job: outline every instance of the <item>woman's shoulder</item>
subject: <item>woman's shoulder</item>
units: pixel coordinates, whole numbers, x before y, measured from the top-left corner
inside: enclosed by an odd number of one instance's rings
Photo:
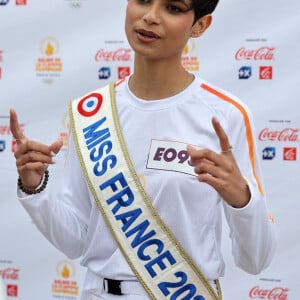
[[[235,108],[239,110],[244,110],[248,112],[249,109],[246,103],[237,95],[213,83],[199,77],[196,77],[198,89],[194,91],[204,101],[209,105],[215,105],[222,106],[225,108],[230,109]]]

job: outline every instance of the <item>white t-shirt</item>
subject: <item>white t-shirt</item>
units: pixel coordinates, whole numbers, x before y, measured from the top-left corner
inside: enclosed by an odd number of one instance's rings
[[[224,275],[224,263],[221,252],[222,214],[223,208],[230,230],[230,236],[232,240],[232,251],[236,264],[245,271],[254,274],[259,272],[269,264],[275,252],[275,242],[273,225],[269,222],[265,197],[260,191],[263,186],[254,137],[253,121],[247,107],[236,97],[205,82],[197,77],[192,84],[180,93],[170,98],[147,101],[137,98],[130,92],[127,79],[116,86],[116,99],[120,122],[127,148],[135,168],[148,195],[157,211],[181,244],[209,281]],[[101,278],[105,277],[122,280],[134,280],[134,275],[112,237],[98,209],[88,188],[78,160],[73,141],[71,136],[64,178],[59,194],[46,191],[33,196],[25,196],[19,191],[20,201],[47,239],[70,258],[82,257],[81,264],[88,268],[84,289],[89,290],[97,288],[101,284]],[[251,193],[251,201],[243,209],[235,209],[224,202],[213,188],[206,184],[199,182],[188,164],[185,148],[187,144],[211,149],[217,152],[221,151],[218,138],[211,124],[212,117],[217,117],[228,136],[233,148],[233,152],[242,174],[247,178]]]

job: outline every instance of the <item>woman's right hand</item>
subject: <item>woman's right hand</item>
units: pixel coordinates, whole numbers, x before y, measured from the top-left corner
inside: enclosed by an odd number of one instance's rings
[[[41,181],[45,171],[49,164],[54,164],[53,156],[58,153],[62,146],[62,142],[63,141],[59,140],[51,144],[50,146],[43,144],[27,139],[21,129],[15,109],[10,109],[10,129],[14,139],[16,140],[17,145],[16,150],[14,154],[16,159],[16,164],[18,173],[21,179],[23,186],[28,189],[33,190],[39,185]]]

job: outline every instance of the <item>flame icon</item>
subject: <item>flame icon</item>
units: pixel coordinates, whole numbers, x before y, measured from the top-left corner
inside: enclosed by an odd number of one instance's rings
[[[190,45],[186,44],[183,50],[183,54],[185,55],[189,53],[189,46]]]
[[[70,276],[70,271],[66,265],[63,267],[62,273],[61,271],[61,276],[64,278],[69,278]]]
[[[59,43],[55,38],[51,37],[47,37],[43,39],[40,44],[40,52],[44,55],[48,56],[52,56],[58,54],[59,50]]]
[[[194,41],[193,40],[189,40],[187,44],[185,46],[183,50],[183,55],[186,55],[194,51],[196,46]]]
[[[52,56],[54,53],[54,49],[52,45],[50,44],[52,43],[48,43],[46,49],[45,50],[45,54],[48,56]]]
[[[63,260],[59,262],[56,268],[57,274],[58,276],[63,278],[66,279],[70,278],[75,276],[76,270],[76,269],[75,265],[71,262],[67,260]]]
[[[274,216],[270,211],[269,213],[269,220],[272,224],[273,223],[275,222],[275,218]]]

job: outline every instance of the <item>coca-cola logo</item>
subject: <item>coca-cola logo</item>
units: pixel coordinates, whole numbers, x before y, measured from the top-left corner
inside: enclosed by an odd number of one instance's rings
[[[288,293],[289,289],[287,288],[276,287],[272,289],[262,289],[258,286],[255,286],[250,290],[249,295],[250,299],[257,299],[264,300],[262,299],[269,300],[288,300]]]
[[[0,135],[12,135],[11,131],[9,126],[5,125],[0,125]],[[20,124],[20,129],[21,127],[22,132],[24,132],[25,126],[25,124]]]
[[[261,141],[270,141],[289,142],[299,142],[299,133],[300,129],[292,128],[287,128],[280,130],[272,130],[268,128],[264,128],[259,134],[258,139]]]
[[[0,135],[11,135],[10,127],[8,126],[0,126]]]
[[[20,269],[14,268],[7,268],[3,270],[0,270],[0,278],[2,277],[3,280],[19,280],[19,273]]]
[[[275,58],[274,51],[275,53],[275,48],[273,47],[260,47],[259,49],[255,49],[249,50],[244,47],[243,47],[239,49],[238,50],[235,55],[235,59],[238,60],[260,60],[273,61]]]
[[[98,50],[95,56],[95,60],[98,61],[130,61],[131,59],[131,51],[133,51],[129,48],[120,48],[114,51],[107,51],[104,49],[102,49]]]

